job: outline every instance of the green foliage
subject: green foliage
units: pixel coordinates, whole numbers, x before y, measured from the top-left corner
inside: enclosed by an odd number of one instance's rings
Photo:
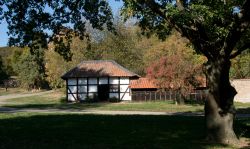
[[[4,83],[3,82],[3,80],[8,79],[9,76],[7,74],[4,68],[2,61],[2,57],[0,55],[0,84]]]
[[[48,42],[52,40],[59,45],[56,51],[62,55],[67,61],[71,59],[70,51],[69,50],[72,37],[70,32],[65,32],[66,39],[68,37],[67,43],[60,41],[60,38],[51,38],[56,35],[60,34],[61,29],[65,27],[72,29],[76,34],[76,35],[82,39],[86,36],[85,32],[86,30],[85,23],[88,22],[95,28],[102,30],[104,26],[109,30],[113,30],[112,23],[112,12],[106,0],[79,0],[73,1],[67,0],[63,1],[53,0],[45,0],[41,1],[33,0],[26,1],[20,0],[11,0],[5,1],[6,0],[0,2],[0,20],[1,22],[4,18],[8,24],[9,34],[10,36],[9,41],[9,45],[23,46],[27,46],[31,48],[37,49],[36,46],[42,44],[42,48],[46,48]],[[39,42],[33,42],[39,40]]]
[[[44,81],[45,77],[43,73],[41,73],[41,68],[42,66],[37,64],[37,57],[34,55],[32,55],[29,48],[26,48],[22,51],[24,52],[16,51],[14,52],[12,58],[12,63],[14,71],[18,74],[18,78],[21,82],[21,86],[25,88],[30,89],[44,87],[46,85]]]
[[[250,15],[249,11],[250,3],[249,1],[223,1],[205,0],[193,1],[195,0],[187,1],[176,1],[174,5],[172,1],[165,0],[161,1],[146,1],[128,0],[124,0],[124,6],[122,10],[122,13],[125,18],[133,17],[137,18],[138,23],[144,31],[156,33],[160,36],[164,35],[156,31],[160,29],[165,32],[166,37],[170,32],[166,30],[174,29],[190,40],[196,51],[203,54],[208,58],[212,60],[216,59],[221,55],[225,55],[228,57],[233,58],[241,53],[240,51],[245,50],[250,45],[249,38],[245,38],[250,35],[249,27]],[[242,43],[240,47],[237,43]],[[238,52],[233,54],[232,51]],[[164,30],[160,28],[164,26]]]
[[[2,58],[2,60],[3,66],[6,72],[9,76],[13,76],[17,75],[14,71],[12,67],[12,53],[15,51],[21,51],[22,49],[23,48],[13,47],[0,47],[0,55]]]
[[[182,94],[188,92],[192,89],[204,85],[205,76],[202,73],[202,65],[205,61],[205,57],[198,55],[194,53],[192,48],[186,46],[188,42],[185,38],[182,38],[179,34],[175,32],[166,39],[166,41],[153,47],[145,53],[145,60],[147,63],[147,76],[155,80],[155,82],[160,88],[165,89],[180,90]]]
[[[114,60],[123,66],[129,69],[130,70],[135,72],[139,74],[143,74],[143,60],[142,60],[145,49],[144,49],[137,47],[141,44],[142,38],[139,36],[138,32],[139,32],[138,28],[134,27],[126,27],[125,25],[121,24],[117,24],[115,27],[116,31],[116,34],[112,34],[111,32],[106,31],[102,34],[104,34],[103,40],[97,43],[94,43],[93,48],[94,51],[98,51],[101,55],[100,59],[110,59]]]
[[[230,77],[234,79],[239,79],[250,78],[250,53],[248,52],[246,52],[241,55],[235,58],[232,62],[232,66],[230,72]]]
[[[65,86],[65,81],[60,78],[63,74],[69,70],[74,67],[82,61],[85,60],[90,60],[96,55],[90,54],[88,53],[93,51],[89,51],[88,46],[88,41],[86,40],[81,40],[78,38],[72,38],[72,42],[70,46],[70,48],[72,55],[72,60],[70,61],[66,61],[60,54],[55,51],[55,44],[51,43],[49,46],[48,50],[45,51],[45,62],[46,62],[45,66],[46,70],[46,79],[48,82],[51,88],[60,88]]]

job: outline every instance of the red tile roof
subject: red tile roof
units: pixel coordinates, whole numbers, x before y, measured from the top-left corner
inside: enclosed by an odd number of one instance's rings
[[[140,76],[130,71],[118,64],[114,61],[110,60],[93,60],[91,61],[84,61],[79,64],[74,68],[67,72],[62,76],[62,79],[80,77],[106,77],[110,76],[115,77],[140,77]]]
[[[153,81],[148,78],[140,78],[136,80],[131,80],[130,87],[132,89],[137,89],[152,88],[157,88],[157,87]]]

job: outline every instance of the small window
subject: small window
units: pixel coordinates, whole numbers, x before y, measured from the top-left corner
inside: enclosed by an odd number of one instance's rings
[[[109,82],[111,83],[109,84],[118,84],[119,82],[119,78],[110,78]]]
[[[78,81],[78,85],[86,85],[87,83],[87,78],[79,78]]]
[[[89,85],[89,92],[97,92],[98,91],[97,86],[98,85]]]
[[[108,78],[99,78],[99,84],[108,84]]]
[[[77,91],[77,86],[68,86],[68,93],[76,93]]]
[[[97,84],[97,78],[89,78],[89,82],[87,83],[92,84]]]
[[[119,98],[119,94],[117,93],[109,93],[109,98]]]
[[[110,85],[110,92],[118,92],[119,90],[119,86],[117,85]]]
[[[79,101],[80,100],[85,100],[87,96],[87,94],[78,94]]]
[[[78,92],[81,93],[86,93],[87,91],[87,86],[78,86]]]
[[[75,79],[68,79],[68,85],[76,85],[77,84],[77,80]]]

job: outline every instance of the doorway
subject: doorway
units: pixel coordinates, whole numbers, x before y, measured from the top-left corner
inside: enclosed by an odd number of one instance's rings
[[[98,88],[98,97],[100,101],[107,101],[109,97],[109,85],[107,84],[101,84],[103,85],[99,85]]]

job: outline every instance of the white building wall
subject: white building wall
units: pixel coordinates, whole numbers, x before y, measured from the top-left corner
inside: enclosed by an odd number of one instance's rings
[[[117,85],[121,84],[120,85],[119,87],[118,85],[119,91],[111,92],[109,94],[109,98],[119,98],[119,94],[120,96],[120,100],[128,101],[131,100],[131,96],[130,92],[129,83],[130,82],[128,77],[123,77],[119,79],[118,77],[111,77],[109,78],[106,77],[102,78],[80,78],[76,79],[74,78],[68,79],[68,83],[67,81],[68,87],[68,91],[67,89],[68,97],[68,101],[76,101],[77,98],[80,100],[86,100],[87,97],[91,98],[98,95],[98,84],[104,84]],[[77,92],[78,92],[78,96],[77,96]],[[88,96],[87,94],[88,91]],[[78,83],[78,87],[77,86]],[[88,83],[88,87],[87,85]]]
[[[234,88],[235,86],[236,91],[238,92],[234,99],[235,99],[236,102],[241,102],[245,103],[250,102],[250,79],[234,79],[236,80],[232,80],[231,83]]]

